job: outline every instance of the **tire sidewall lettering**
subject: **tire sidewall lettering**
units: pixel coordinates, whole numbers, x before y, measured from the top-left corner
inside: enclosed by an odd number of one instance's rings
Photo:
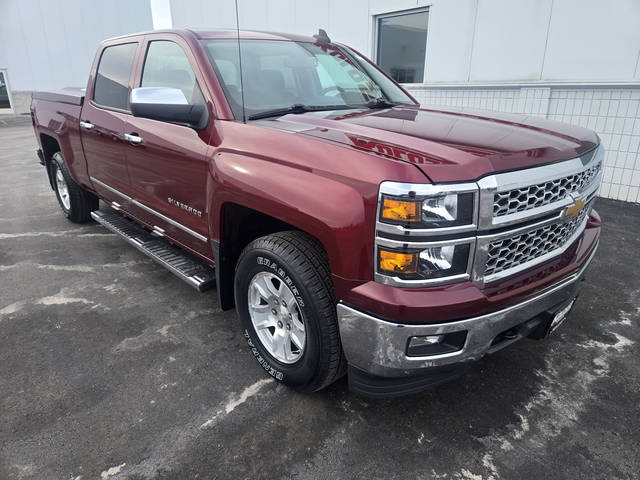
[[[296,300],[301,308],[305,307],[304,301],[301,295],[299,290],[289,275],[279,266],[277,262],[268,258],[259,255],[256,259],[256,264],[264,266],[272,270],[274,274],[278,275],[286,285],[290,288],[296,299]]]
[[[284,381],[284,373],[278,370],[271,365],[269,363],[260,353],[258,349],[253,342],[249,333],[245,328],[244,335],[251,350],[255,358],[263,369],[270,375],[276,379],[280,381]]]

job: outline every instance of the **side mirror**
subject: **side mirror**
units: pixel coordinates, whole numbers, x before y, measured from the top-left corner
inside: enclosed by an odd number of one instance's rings
[[[190,105],[187,101],[182,90],[176,88],[160,87],[141,87],[132,89],[130,96],[130,105],[131,111],[134,116],[169,122],[182,123],[197,127],[202,127],[206,120],[205,116],[206,110],[204,105]]]

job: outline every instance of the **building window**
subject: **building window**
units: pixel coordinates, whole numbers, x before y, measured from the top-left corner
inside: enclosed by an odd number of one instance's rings
[[[421,9],[382,15],[376,17],[376,63],[393,78],[400,83],[422,83],[424,79],[427,33],[428,9]]]
[[[4,110],[9,111],[11,110],[11,104],[9,95],[8,84],[6,77],[6,73],[0,70],[0,112]]]

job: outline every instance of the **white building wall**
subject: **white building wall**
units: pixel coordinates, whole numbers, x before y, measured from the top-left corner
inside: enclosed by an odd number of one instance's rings
[[[0,69],[7,69],[15,112],[27,112],[30,99],[30,92],[36,90],[55,90],[70,86],[85,87],[90,68],[98,45],[103,39],[129,33],[152,29],[150,0],[1,0],[0,5]]]
[[[604,2],[597,0],[554,0],[547,40],[548,44],[541,77],[544,80],[597,81],[619,81],[640,80],[640,0],[615,0]]]
[[[241,29],[259,30],[310,35],[317,33],[319,28],[324,28],[332,38],[348,44],[368,55],[370,44],[369,39],[370,27],[369,0],[238,0],[239,25]],[[235,0],[171,0],[171,9],[174,28],[214,29],[219,28],[236,28]]]
[[[539,79],[546,51],[546,37],[552,0],[543,0],[523,2],[519,1],[506,2],[499,0],[483,0],[478,2],[470,63],[470,74],[469,81],[475,82],[490,81],[505,81],[522,80],[527,81]],[[437,70],[434,74],[434,80],[438,80],[439,76]]]
[[[426,81],[431,84],[441,82],[550,82],[559,81],[582,82],[626,82],[640,80],[640,0],[616,0],[609,2],[588,0],[433,0],[430,5],[429,33],[426,63]]]

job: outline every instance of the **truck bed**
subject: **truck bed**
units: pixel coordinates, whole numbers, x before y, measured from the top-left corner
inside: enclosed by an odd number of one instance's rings
[[[42,100],[59,103],[82,106],[86,89],[82,88],[68,87],[54,92],[45,92],[39,91],[33,92],[32,98],[35,100]]]

